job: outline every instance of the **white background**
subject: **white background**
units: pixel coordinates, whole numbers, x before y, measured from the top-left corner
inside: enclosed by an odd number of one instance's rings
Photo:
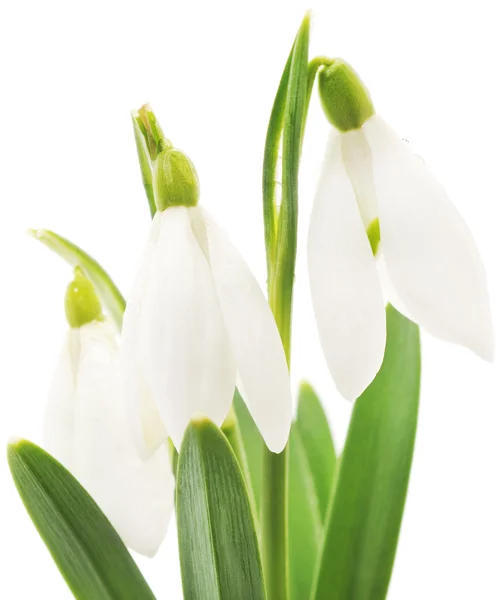
[[[226,228],[262,283],[265,270],[261,215],[261,166],[265,129],[281,72],[306,5],[302,1],[202,2],[89,0],[85,2],[20,0],[2,4],[0,19],[1,94],[0,177],[1,221],[0,444],[14,433],[40,442],[44,401],[65,328],[62,299],[71,272],[59,258],[24,234],[27,227],[48,227],[72,239],[100,260],[124,292],[128,291],[150,224],[137,164],[129,111],[150,100],[169,138],[190,155],[199,170],[203,203]],[[502,172],[501,61],[503,50],[497,1],[403,0],[321,2],[311,4],[314,10],[311,55],[343,56],[355,66],[371,91],[377,110],[430,164],[471,226],[488,271],[499,352],[503,331]],[[390,600],[503,599],[503,493],[501,482],[503,457],[501,351],[494,365],[487,365],[470,353],[424,335],[422,406],[409,496],[389,596]],[[314,184],[328,128],[314,93],[301,172],[300,231],[293,346],[293,380],[307,377],[321,393],[340,447],[352,407],[336,394],[321,355],[312,317],[305,265],[305,237]],[[70,598],[69,592],[23,508],[2,457],[0,461],[0,598]],[[158,598],[181,599],[174,528],[154,560],[137,559]]]

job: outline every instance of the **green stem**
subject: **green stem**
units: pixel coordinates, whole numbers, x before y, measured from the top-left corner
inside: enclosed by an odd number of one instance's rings
[[[306,98],[306,103],[304,119],[302,127],[302,135],[301,139],[303,140],[304,136],[305,127],[307,120],[307,113],[310,105],[310,101],[314,84],[318,70],[322,67],[326,66],[330,66],[333,62],[333,60],[323,56],[319,56],[314,58],[309,62],[308,69],[307,91]]]
[[[264,445],[263,476],[263,493],[261,503],[261,515],[262,528],[261,532],[262,558],[268,600],[287,600],[288,596],[287,534],[287,460],[288,446],[279,454],[272,453]]]

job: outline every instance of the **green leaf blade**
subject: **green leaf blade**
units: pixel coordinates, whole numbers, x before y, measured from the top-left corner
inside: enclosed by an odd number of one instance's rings
[[[419,403],[420,373],[420,344],[418,327],[400,314],[392,306],[387,307],[387,343],[383,364],[374,381],[356,402],[343,455],[339,476],[327,525],[324,545],[312,596],[312,600],[385,600],[392,570],[406,496],[414,445]]]
[[[28,231],[31,235],[57,254],[73,267],[80,266],[87,278],[91,281],[104,305],[120,331],[122,325],[122,319],[126,304],[125,300],[121,293],[110,277],[97,261],[79,247],[65,238],[49,230],[42,229]]]
[[[297,415],[297,428],[304,447],[315,487],[319,513],[323,523],[326,516],[337,462],[335,450],[331,432],[323,407],[315,391],[306,381],[300,385]]]
[[[241,437],[243,449],[242,458],[243,463],[242,466],[243,472],[247,474],[245,478],[253,494],[257,515],[260,515],[260,505],[262,490],[262,475],[263,463],[264,443],[261,435],[244,401],[236,388],[234,396],[233,405],[240,437]]]
[[[235,600],[239,598],[250,600],[266,600],[256,532],[244,481],[237,461],[227,440],[220,430],[206,418],[192,422],[187,429],[182,445],[178,462],[177,487],[177,511],[180,557],[184,595],[185,600]]]
[[[83,600],[155,600],[154,596],[120,538],[95,502],[78,482],[61,464],[39,447],[24,439],[8,445],[8,461],[14,481],[28,513],[49,550],[56,564],[76,598]]]
[[[275,252],[277,228],[276,189],[276,176],[282,130],[283,130],[285,108],[293,49],[292,50],[285,65],[275,98],[272,109],[266,137],[263,166],[262,188],[263,194],[263,211],[264,227],[268,274],[268,281],[270,281],[275,260]]]

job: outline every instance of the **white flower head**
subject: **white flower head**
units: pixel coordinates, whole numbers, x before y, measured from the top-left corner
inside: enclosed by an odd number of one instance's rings
[[[293,412],[288,369],[278,330],[266,300],[254,277],[225,234],[198,204],[199,185],[193,165],[185,155],[169,145],[154,159],[153,184],[157,208],[146,251],[124,315],[122,342],[122,351],[127,397],[127,408],[139,450],[143,456],[148,456],[169,436],[178,450],[186,427],[194,414],[203,414],[220,426],[230,410],[238,373],[240,390],[269,448],[277,453],[283,449],[288,437]]]
[[[172,511],[174,496],[174,481],[168,449],[165,444],[147,461],[142,461],[138,455],[126,417],[118,346],[115,326],[103,320],[100,306],[89,281],[78,270],[75,279],[68,288],[66,300],[67,317],[71,327],[66,336],[53,380],[45,415],[44,444],[47,450],[73,474],[96,501],[128,547],[147,556],[154,555],[164,537]]]
[[[493,355],[493,330],[484,268],[468,227],[428,168],[375,112],[369,95],[358,76],[347,63],[338,60],[320,73],[320,94],[324,109],[332,125],[313,207],[308,242],[308,264],[313,304],[322,347],[333,378],[341,394],[349,399],[357,398],[374,378],[382,363],[386,339],[385,312],[381,273],[385,272],[401,307],[408,316],[435,336],[468,347],[485,359],[491,360]]]

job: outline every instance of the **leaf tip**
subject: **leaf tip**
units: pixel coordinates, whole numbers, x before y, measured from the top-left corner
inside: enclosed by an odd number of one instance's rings
[[[204,427],[210,425],[212,425],[212,422],[208,417],[201,413],[195,413],[192,417],[190,421],[190,426],[192,426],[198,428]]]
[[[13,463],[24,445],[28,442],[19,436],[14,435],[9,438],[7,445],[7,460],[11,469],[13,468]]]
[[[16,435],[12,435],[9,439],[7,444],[8,448],[18,448],[22,443],[26,441],[21,437]]]

